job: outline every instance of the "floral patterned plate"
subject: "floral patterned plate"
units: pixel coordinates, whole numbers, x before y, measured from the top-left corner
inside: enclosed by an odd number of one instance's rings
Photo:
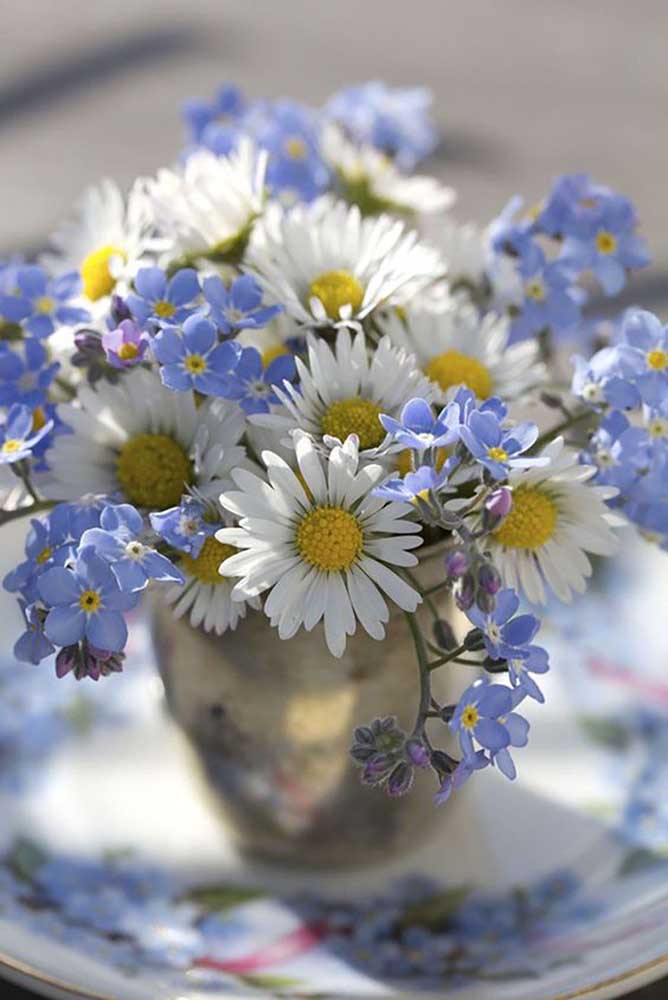
[[[5,649],[0,662],[0,971],[47,996],[136,1000],[172,998],[457,996],[464,1000],[545,1000],[614,997],[668,973],[668,635],[664,627],[665,555],[648,547],[619,561],[625,578],[607,578],[576,608],[552,611],[549,621],[552,661],[547,706],[535,706],[533,740],[520,761],[521,777],[512,785],[486,772],[441,813],[441,827],[430,845],[383,870],[315,876],[251,867],[236,857],[202,788],[193,777],[190,753],[165,712],[144,622],[136,620],[126,674],[97,684],[54,679],[46,666],[17,665]],[[13,608],[8,600],[2,606],[7,636]]]

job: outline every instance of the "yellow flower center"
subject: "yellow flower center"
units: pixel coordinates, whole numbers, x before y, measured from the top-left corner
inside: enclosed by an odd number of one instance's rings
[[[120,347],[117,353],[122,360],[129,360],[137,357],[139,350],[138,346],[134,343],[130,342],[125,342]]]
[[[343,441],[351,434],[356,434],[359,438],[360,450],[378,446],[383,440],[385,436],[385,431],[379,420],[380,408],[372,400],[356,397],[346,400],[337,400],[329,406],[321,418],[322,433],[333,436]]]
[[[465,385],[480,399],[488,398],[492,391],[492,378],[487,368],[478,360],[455,350],[449,350],[432,358],[424,369],[427,376],[430,380],[437,383],[444,391],[456,386]]]
[[[2,449],[3,453],[8,454],[14,454],[22,448],[23,444],[22,440],[16,439],[8,439],[2,444]]]
[[[178,505],[186,485],[192,482],[192,468],[190,460],[181,445],[168,436],[160,434],[141,434],[130,439],[122,448],[117,461],[117,472],[119,481],[126,499],[141,507],[152,507],[158,510]]]
[[[120,249],[111,245],[106,245],[89,254],[81,264],[80,272],[82,277],[84,294],[92,301],[96,301],[112,292],[116,284],[116,279],[111,273],[109,266],[110,258],[118,256],[125,260],[126,256]]]
[[[488,456],[492,461],[499,462],[505,462],[508,458],[508,454],[506,450],[500,447],[490,447],[488,450]]]
[[[37,299],[35,303],[35,311],[41,314],[50,314],[53,310],[55,306],[55,302],[54,299],[48,296],[44,296]]]
[[[469,705],[464,708],[461,717],[461,721],[464,727],[468,729],[474,729],[479,720],[479,713],[477,709],[474,705]]]
[[[352,565],[361,553],[363,544],[363,534],[362,529],[356,517],[348,511],[338,507],[322,506],[315,508],[305,515],[299,525],[296,536],[296,542],[299,553],[305,561],[323,571],[335,572],[347,569]]]
[[[236,553],[237,549],[233,546],[219,542],[213,537],[208,537],[205,541],[198,556],[194,558],[185,554],[181,559],[181,564],[185,571],[203,583],[211,585],[217,585],[223,582],[224,578],[219,574],[219,567],[225,560]]]
[[[661,370],[668,367],[668,353],[659,349],[651,350],[647,355],[647,363],[649,367],[655,370]]]
[[[613,253],[617,247],[617,239],[612,233],[602,230],[596,235],[596,247],[599,252],[607,255]]]
[[[414,471],[413,458],[413,453],[411,449],[405,449],[398,453],[396,468],[399,474],[403,478],[408,473]],[[440,446],[436,452],[435,468],[437,472],[440,472],[446,460],[452,452],[451,448]]]
[[[284,143],[284,150],[287,156],[292,159],[299,160],[305,159],[308,153],[308,147],[304,140],[296,136],[287,139]]]
[[[308,296],[309,300],[314,297],[320,300],[328,317],[334,320],[339,319],[341,308],[347,305],[351,305],[353,313],[359,309],[364,299],[364,288],[355,276],[346,270],[332,270],[318,276],[310,283]]]
[[[290,355],[291,351],[284,345],[280,344],[276,344],[266,348],[262,353],[262,363],[264,368],[266,368],[277,358],[283,356]]]
[[[558,512],[554,501],[538,487],[520,486],[513,491],[513,504],[509,514],[494,534],[497,541],[505,547],[534,551],[540,548],[554,536],[558,519]]]
[[[47,421],[46,415],[44,410],[41,406],[37,406],[33,411],[32,416],[32,433],[36,432],[42,429],[45,425]]]
[[[176,313],[176,306],[165,300],[160,300],[155,303],[154,310],[155,314],[161,318],[170,318]]]
[[[206,361],[200,354],[189,354],[185,360],[184,365],[187,371],[194,375],[202,374],[206,371],[207,365]]]
[[[525,284],[524,289],[526,297],[534,300],[535,301],[544,301],[546,296],[545,287],[542,281],[538,279],[532,279]]]
[[[82,610],[88,614],[93,613],[98,610],[101,605],[102,601],[100,593],[91,589],[87,589],[82,592],[79,599],[79,605]]]
[[[50,559],[53,554],[53,549],[47,546],[37,555],[36,560],[36,564],[42,565]]]

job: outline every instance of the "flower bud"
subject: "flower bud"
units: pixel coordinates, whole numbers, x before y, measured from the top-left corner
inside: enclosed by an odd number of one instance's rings
[[[478,628],[474,628],[469,631],[463,640],[463,644],[466,650],[471,651],[476,651],[484,648],[484,639],[483,632]]]
[[[495,567],[490,563],[483,563],[480,568],[478,574],[478,582],[479,588],[489,595],[495,595],[501,587],[502,583],[501,576]]]
[[[411,739],[407,741],[405,749],[408,760],[414,765],[421,768],[427,767],[430,760],[430,755],[428,750],[424,744],[419,739]]]
[[[498,527],[505,517],[507,517],[512,508],[512,491],[507,487],[501,487],[492,493],[485,502],[483,510],[483,528],[487,531],[491,531]]]
[[[403,795],[408,792],[412,785],[414,773],[412,768],[407,762],[403,761],[396,766],[388,778],[387,787],[388,794],[393,797],[398,797]]]
[[[469,559],[466,551],[455,549],[447,553],[445,559],[445,566],[447,577],[451,579],[456,579],[461,577],[469,571]]]
[[[496,599],[494,595],[487,592],[483,588],[478,588],[475,598],[475,602],[480,611],[486,614],[490,614],[494,609],[496,605]]]
[[[460,579],[454,595],[456,603],[459,609],[463,611],[469,610],[473,606],[475,595],[475,583],[472,575],[468,573]]]

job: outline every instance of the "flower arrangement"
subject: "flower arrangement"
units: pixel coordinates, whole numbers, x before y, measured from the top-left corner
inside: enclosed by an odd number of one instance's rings
[[[519,710],[525,698],[543,701],[538,679],[548,670],[548,653],[535,641],[541,622],[522,602],[568,601],[585,591],[594,557],[614,554],[617,529],[631,521],[644,537],[666,546],[668,537],[668,328],[648,312],[627,309],[614,324],[600,322],[584,308],[597,292],[614,296],[648,259],[631,201],[581,174],[561,176],[534,210],[515,199],[484,229],[453,221],[454,191],[413,170],[437,145],[428,91],[371,84],[345,89],[317,110],[288,100],[249,101],[232,85],[184,109],[190,140],[178,165],[137,181],[126,198],[110,180],[86,192],[76,220],[61,227],[38,262],[10,259],[0,268],[1,523],[32,514],[23,560],[3,582],[18,598],[27,626],[15,645],[16,658],[36,664],[55,655],[56,674],[96,680],[123,668],[127,615],[154,581],[179,617],[218,635],[237,627],[250,607],[266,614],[281,640],[322,625],[328,652],[339,658],[358,627],[380,642],[393,604],[404,612],[415,644],[419,695],[414,728],[404,733],[391,717],[356,728],[351,753],[364,781],[399,796],[410,789],[416,768],[435,771],[440,804],[477,771],[492,766],[514,778],[513,751],[527,743],[529,725]],[[456,704],[439,704],[429,684],[434,670],[459,665],[480,668]],[[444,547],[442,579],[432,590],[422,590],[411,571],[435,542]],[[470,624],[461,641],[435,608],[432,593],[448,589]],[[428,632],[415,612],[422,603],[435,612]]]

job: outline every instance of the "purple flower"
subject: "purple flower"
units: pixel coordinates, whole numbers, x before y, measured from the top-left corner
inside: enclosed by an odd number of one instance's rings
[[[127,642],[127,627],[122,612],[134,608],[139,595],[123,593],[107,562],[95,553],[94,549],[87,547],[79,551],[73,569],[58,566],[50,568],[38,579],[38,590],[41,598],[49,608],[44,630],[48,639],[58,646],[69,646],[84,638],[99,649],[120,652]]]
[[[596,215],[587,226],[582,226],[579,233],[567,236],[564,242],[561,259],[567,266],[578,272],[591,271],[598,280],[607,295],[617,294],[625,286],[627,270],[646,266],[650,260],[645,241],[636,234],[637,218],[632,203],[624,196],[612,195],[604,201]]]
[[[100,518],[100,527],[87,529],[81,537],[81,547],[93,546],[98,555],[109,563],[122,591],[128,593],[143,590],[150,580],[185,582],[183,575],[166,557],[141,541],[145,528],[143,518],[135,508],[127,503],[105,507]]]
[[[237,401],[247,414],[267,413],[271,404],[277,404],[279,400],[273,390],[275,386],[282,386],[284,380],[293,380],[296,372],[294,357],[290,354],[279,355],[264,369],[261,354],[253,347],[242,348],[239,362],[234,370],[226,379],[225,397]]]
[[[142,362],[150,342],[150,337],[132,320],[127,319],[120,322],[118,327],[102,334],[101,342],[107,360],[114,368],[121,369],[131,368]]]
[[[431,405],[423,398],[416,398],[409,401],[403,408],[399,420],[383,414],[379,418],[386,431],[394,437],[397,442],[408,448],[418,451],[424,451],[429,448],[444,447],[455,442],[458,437],[460,418],[459,405],[447,404],[435,418]]]
[[[496,752],[508,746],[510,742],[510,736],[505,726],[500,719],[510,713],[513,707],[511,689],[505,686],[491,683],[485,679],[479,679],[467,688],[461,697],[449,724],[452,731],[458,733],[461,749],[467,759],[474,758],[474,739],[486,750]]]
[[[217,519],[211,521],[206,519],[207,507],[203,502],[191,496],[187,495],[183,497],[180,505],[163,511],[148,514],[153,530],[172,546],[187,553],[193,558],[197,558],[206,539],[212,536],[220,526]]]
[[[126,305],[137,320],[144,326],[148,324],[158,327],[181,324],[199,308],[200,285],[198,275],[194,269],[186,268],[177,271],[172,278],[168,279],[165,271],[157,267],[147,267],[139,270],[134,281],[135,290],[126,296]]]
[[[20,599],[19,604],[27,626],[26,631],[19,637],[14,646],[14,655],[19,661],[37,664],[54,652],[55,648],[44,633],[44,625],[47,612],[44,608],[37,604],[28,605]]]
[[[203,294],[210,307],[209,316],[223,334],[229,335],[243,329],[258,329],[266,326],[268,322],[281,312],[283,307],[279,305],[262,306],[262,289],[254,277],[249,274],[244,274],[234,280],[228,289],[219,276],[211,276],[203,280]]]
[[[25,548],[25,561],[21,563],[4,578],[3,585],[7,591],[20,593],[29,605],[38,600],[37,580],[40,575],[53,565],[64,565],[73,555],[73,540],[70,530],[70,508],[68,504],[57,504],[45,517],[31,520],[31,527],[26,537]]]
[[[457,459],[451,458],[445,463],[440,471],[430,466],[422,466],[413,472],[409,472],[403,477],[392,478],[372,490],[372,495],[382,499],[403,502],[414,503],[419,499],[428,502],[431,493],[436,493],[445,485],[448,475],[452,468],[457,463]]]
[[[506,479],[511,469],[545,466],[550,459],[543,457],[521,457],[523,453],[533,446],[538,436],[538,428],[536,424],[528,422],[516,424],[512,427],[504,427],[494,413],[475,410],[469,415],[466,425],[460,428],[459,433],[462,441],[471,454],[487,471],[496,480]]]
[[[186,320],[181,331],[175,327],[166,327],[157,334],[153,342],[153,349],[160,366],[160,374],[163,384],[176,391],[195,390],[205,395],[225,396],[227,385],[226,378],[236,366],[241,352],[240,345],[234,341],[219,343],[216,328],[211,321],[198,315],[193,315]]]
[[[494,610],[485,615],[478,607],[471,607],[467,613],[469,620],[483,632],[485,646],[490,657],[494,659],[514,659],[531,641],[540,627],[540,622],[534,615],[526,614],[514,617],[520,603],[517,593],[511,588],[507,588],[497,593]]]
[[[77,680],[81,680],[86,676],[97,682],[101,676],[107,676],[112,673],[122,671],[125,654],[121,652],[99,649],[85,639],[63,648],[58,652],[55,662],[55,670],[57,678],[61,678],[72,672]]]
[[[0,464],[11,464],[30,457],[32,449],[50,432],[53,426],[53,421],[49,420],[38,430],[33,430],[34,417],[32,411],[26,406],[19,404],[14,404],[9,409],[6,421],[0,428]]]
[[[15,403],[21,403],[33,410],[45,403],[47,391],[60,367],[58,362],[51,363],[46,349],[37,339],[27,339],[22,343],[20,352],[3,345],[0,349],[0,405],[9,406]]]
[[[483,750],[479,750],[461,760],[454,769],[443,778],[440,788],[434,799],[435,805],[443,805],[450,797],[453,791],[460,789],[469,779],[475,771],[483,769],[492,763]]]
[[[188,126],[193,142],[204,144],[218,155],[227,155],[234,147],[239,131],[239,122],[246,109],[246,102],[238,87],[229,83],[222,86],[211,101],[194,97],[183,105],[183,116]],[[223,144],[223,139],[228,140]]]
[[[543,252],[537,245],[532,244],[531,251],[517,263],[518,275],[522,283],[523,301],[517,305],[518,313],[512,318],[511,337],[512,341],[522,340],[548,330],[556,335],[569,333],[580,319],[582,302],[584,298],[583,290],[575,286],[571,271],[561,260],[547,261]]]
[[[545,699],[539,687],[531,676],[532,673],[543,674],[549,670],[549,656],[545,649],[536,645],[530,645],[522,651],[521,655],[511,658],[507,662],[510,680],[513,686],[521,689],[526,695],[543,704]]]
[[[8,321],[21,323],[26,331],[33,336],[41,338],[50,336],[58,325],[71,326],[86,322],[91,319],[88,310],[68,304],[81,294],[81,275],[75,271],[50,279],[45,269],[34,264],[16,268],[15,275],[15,287],[13,295],[0,295],[0,311]]]
[[[515,765],[508,747],[518,748],[526,746],[528,742],[528,736],[530,725],[525,718],[514,711],[512,711],[499,720],[504,726],[509,737],[508,746],[491,753],[491,762],[510,780],[514,780],[517,774]],[[516,688],[512,693],[512,706],[513,710],[526,696],[526,692],[520,688]]]

